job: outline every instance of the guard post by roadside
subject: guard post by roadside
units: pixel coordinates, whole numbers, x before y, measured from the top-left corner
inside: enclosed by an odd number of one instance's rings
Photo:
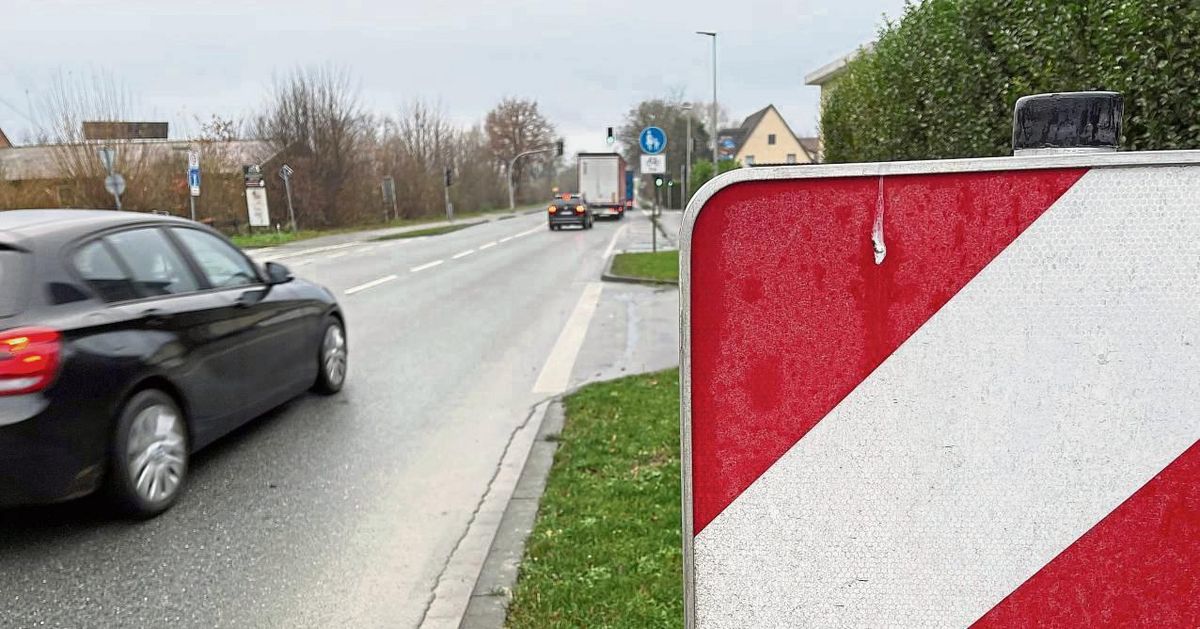
[[[717,176],[695,193],[683,219],[680,244],[681,440],[685,627],[842,626],[1196,626],[1200,608],[1195,592],[1200,536],[1200,419],[1193,406],[1200,389],[1200,299],[1199,232],[1200,150],[1118,153],[1123,101],[1113,92],[1026,96],[1014,110],[1013,157],[742,169]],[[758,228],[765,215],[786,215],[765,239]]]

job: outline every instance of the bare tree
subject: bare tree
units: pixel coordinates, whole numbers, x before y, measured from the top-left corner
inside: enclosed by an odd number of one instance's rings
[[[495,159],[506,169],[516,156],[523,152],[552,145],[555,128],[540,112],[536,100],[506,98],[487,114],[485,126],[490,148]],[[518,161],[513,168],[512,177],[519,191],[531,172],[538,169],[531,167],[531,162]],[[553,155],[548,155],[549,159],[553,161]]]
[[[97,155],[100,144],[84,137],[82,124],[86,121],[126,121],[134,107],[134,100],[128,88],[110,73],[99,72],[83,75],[59,70],[51,78],[47,92],[42,95],[38,108],[37,136],[52,147],[54,166],[66,192],[59,195],[68,197],[73,204],[106,208],[113,201],[103,187],[104,172]],[[140,181],[154,160],[153,152],[138,144],[120,140],[104,141],[116,149],[115,170],[124,175],[127,181]],[[131,208],[140,205],[135,198]]]
[[[286,160],[295,170],[293,189],[298,222],[309,225],[325,225],[351,221],[371,193],[364,177],[355,177],[368,167],[369,152],[362,150],[370,140],[371,120],[361,107],[358,92],[347,69],[331,66],[299,68],[290,74],[274,80],[264,111],[255,119],[253,126],[256,135],[272,144],[281,158]],[[275,198],[282,198],[282,191],[276,191]],[[270,186],[279,186],[272,176]]]

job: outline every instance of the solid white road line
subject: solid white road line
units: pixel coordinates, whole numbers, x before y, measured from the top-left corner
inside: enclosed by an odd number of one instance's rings
[[[337,252],[339,253],[334,253],[324,257],[323,259],[328,260],[339,258],[345,256],[349,252]]]
[[[451,259],[459,259],[470,255],[476,252],[473,248],[456,254],[451,257]]]
[[[602,259],[606,260],[613,255],[616,244],[621,236],[631,225],[627,223],[618,229],[617,229],[609,243],[603,255]]]
[[[603,285],[597,281],[587,284],[572,314],[565,324],[533,388],[533,393],[559,393],[566,390],[570,381],[570,375],[585,338],[591,320],[597,308]]]
[[[344,291],[344,295],[351,295],[380,285],[398,279],[398,276],[393,274],[350,288]]]
[[[495,246],[499,243],[496,241],[491,241],[493,242],[486,243],[482,245],[478,248],[480,250],[484,250]]]
[[[422,271],[431,268],[435,267],[444,263],[444,260],[437,260],[432,262],[410,268],[410,272],[414,273]]]
[[[510,241],[514,237],[510,236],[505,237],[501,238],[496,242],[500,243],[504,243]]]

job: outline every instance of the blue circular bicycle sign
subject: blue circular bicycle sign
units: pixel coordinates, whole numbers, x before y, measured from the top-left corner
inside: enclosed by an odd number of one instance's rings
[[[661,153],[666,147],[667,139],[665,132],[660,128],[655,126],[651,126],[643,129],[640,134],[639,139],[639,144],[642,152],[646,154],[653,155]]]

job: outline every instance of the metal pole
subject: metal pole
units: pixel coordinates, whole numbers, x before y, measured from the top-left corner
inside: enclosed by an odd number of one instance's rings
[[[190,215],[192,222],[196,221],[195,197],[189,194],[190,208]]]
[[[449,186],[444,185],[444,189],[445,207],[446,211],[447,221],[453,221],[453,213],[450,199],[449,190]],[[510,203],[511,201],[511,191],[510,193]]]
[[[712,60],[713,82],[712,123],[712,142],[713,148],[712,155],[712,159],[715,175],[717,171],[718,157],[717,129],[718,125],[717,79],[717,35],[714,31],[712,34]]]
[[[657,252],[657,215],[661,194],[661,188],[657,186],[655,188],[655,201],[651,216],[652,238],[652,252]]]
[[[298,228],[295,217],[292,201],[292,197],[290,189],[290,177],[284,177],[286,198],[287,200],[289,216],[292,232],[297,232]]]
[[[687,116],[685,158],[682,177],[682,201],[685,206],[687,202],[688,178],[690,174],[691,153],[692,147],[691,124],[691,107],[689,106],[685,111]]]
[[[683,193],[686,189],[686,182],[681,189],[680,203],[679,208],[682,209],[686,206],[687,200]],[[680,174],[681,181],[685,181],[685,177],[686,167],[681,165],[680,169],[681,175]]]
[[[122,208],[121,198],[120,194],[114,194],[114,196],[116,204],[116,210],[120,211],[124,208]]]
[[[522,155],[519,154],[509,161],[507,175],[508,185],[509,207],[510,211],[515,209],[514,183],[513,178],[513,170],[516,160]]]

